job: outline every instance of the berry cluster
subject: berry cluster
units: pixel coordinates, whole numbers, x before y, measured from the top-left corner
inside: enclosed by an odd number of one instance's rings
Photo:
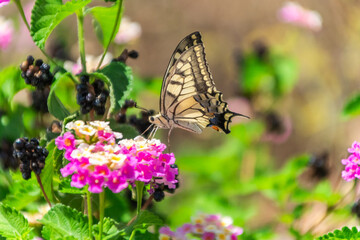
[[[109,95],[109,91],[104,88],[104,82],[98,79],[97,79],[91,84],[89,84],[89,76],[83,74],[80,78],[81,83],[76,86],[77,94],[77,103],[81,106],[80,110],[82,114],[88,114],[93,108],[97,115],[103,115],[105,112],[105,104],[107,99]]]
[[[308,164],[309,166],[312,170],[312,176],[315,178],[322,179],[328,176],[329,172],[329,166],[328,162],[329,156],[328,152],[323,152],[322,154],[316,155],[311,156]]]
[[[13,150],[12,141],[10,141],[6,139],[2,139],[0,142],[0,163],[4,169],[17,169],[19,164],[17,160],[12,156]]]
[[[175,188],[170,188],[166,185],[162,184],[157,184],[157,187],[155,187],[155,190],[153,194],[154,200],[158,202],[164,199],[165,195],[164,191],[165,192],[167,192],[173,194],[178,187],[179,189],[179,178],[178,180],[179,174],[179,170],[178,173],[175,177],[175,178],[177,181],[175,184]],[[176,168],[178,169],[177,165],[175,164],[170,165],[170,167],[174,169]]]
[[[360,217],[360,199],[356,201],[353,205],[351,209],[351,212],[357,216],[359,219]]]
[[[29,55],[31,56],[28,56],[26,61],[23,62],[20,66],[21,71],[22,71],[21,75],[24,79],[26,84],[30,84],[38,89],[43,89],[47,86],[51,85],[51,84],[53,80],[53,76],[51,72],[50,71],[50,66],[42,61],[41,59],[34,60],[33,56]]]
[[[128,120],[127,117],[126,112],[128,108],[130,108],[137,107],[135,101],[131,100],[126,100],[120,111],[115,117],[116,122],[123,124],[127,123],[133,126],[137,129],[139,133],[143,133],[151,124],[148,120],[150,116],[154,115],[155,111],[154,110],[144,111],[141,112],[141,117],[139,118],[138,119],[136,115],[131,115]],[[150,129],[143,135],[147,136],[151,131],[151,129]]]
[[[126,63],[127,59],[130,58],[134,59],[138,58],[139,55],[137,51],[133,50],[127,51],[129,50],[125,49],[124,50],[119,57],[113,59],[113,61],[117,61],[121,62]]]
[[[16,139],[13,145],[14,149],[13,156],[20,161],[20,170],[24,179],[27,180],[31,178],[31,171],[34,171],[35,174],[38,175],[40,174],[45,165],[45,160],[48,155],[48,150],[45,148],[39,145],[39,141],[35,138],[29,139],[25,137]]]

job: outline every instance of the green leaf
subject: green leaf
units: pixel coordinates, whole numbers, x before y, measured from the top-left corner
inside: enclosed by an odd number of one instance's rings
[[[149,231],[142,229],[136,229],[133,237],[134,240],[144,240],[142,239],[151,240],[155,240],[159,239],[159,236],[155,234],[149,232]]]
[[[83,214],[74,209],[61,204],[57,204],[42,218],[40,222],[45,225],[42,231],[43,238],[48,239],[63,239],[66,237],[71,237],[68,239],[86,239],[88,236],[88,228],[87,217]]]
[[[52,190],[53,184],[54,162],[54,158],[53,154],[56,149],[55,142],[53,139],[46,147],[49,153],[45,161],[45,165],[40,175],[41,181],[43,185],[44,189],[45,192],[50,201],[53,201],[53,188]]]
[[[111,105],[109,111],[112,113],[120,109],[126,98],[128,97],[131,90],[132,89],[133,77],[131,68],[125,64],[121,62],[116,62],[114,61],[102,69],[89,75],[91,75],[102,80],[107,83],[110,89],[110,99]]]
[[[356,227],[353,227],[351,230],[350,228],[345,226],[340,230],[335,230],[334,232],[326,234],[320,237],[316,238],[318,240],[322,240],[326,239],[333,240],[338,240],[342,239],[349,240],[356,240],[360,238],[360,231],[359,233]]]
[[[49,111],[49,113],[53,115],[55,117],[60,120],[62,120],[69,116],[70,114],[69,110],[64,106],[60,99],[56,96],[55,91],[59,82],[60,82],[71,73],[65,73],[63,74],[59,73],[55,75],[55,80],[52,85],[51,88],[48,99],[47,103]]]
[[[121,21],[121,17],[123,13],[123,7],[121,10],[119,21],[115,23],[116,19],[117,12],[119,7],[119,1],[117,1],[117,4],[115,4],[110,7],[104,7],[100,6],[94,7],[88,10],[88,12],[92,14],[94,18],[93,21],[93,25],[96,35],[104,48],[105,48],[108,43],[114,39],[110,39],[114,26],[114,24],[116,24],[114,38],[119,29],[119,26]]]
[[[28,222],[22,214],[13,208],[3,205],[5,204],[0,203],[0,234],[1,236],[6,238],[7,239],[29,239],[29,235],[31,231],[31,229],[29,226]]]
[[[360,114],[360,93],[350,98],[345,105],[343,109],[342,113],[344,117],[352,117],[356,116]]]
[[[153,213],[145,210],[146,211],[141,211],[139,215],[137,217],[125,230],[128,236],[129,235],[130,235],[134,229],[146,229],[150,226],[155,225],[161,225],[163,224],[163,220]]]
[[[44,49],[46,41],[56,26],[64,19],[70,15],[81,9],[91,2],[91,0],[77,0],[67,1],[64,5],[61,0],[36,0],[35,5],[32,11],[31,22],[31,29],[30,33],[35,43],[39,48]]]
[[[104,218],[103,226],[103,230],[102,239],[104,240],[108,240],[122,239],[120,236],[122,232],[119,230],[121,225],[114,220],[110,218]],[[95,224],[93,228],[94,235],[98,236],[99,234],[99,224]]]
[[[44,190],[48,197],[50,201],[53,201],[53,179],[55,166],[56,168],[62,160],[63,155],[63,151],[58,150],[55,144],[55,140],[50,141],[46,147],[46,148],[49,152],[49,153],[45,161],[45,166],[40,175]]]
[[[32,173],[32,178],[26,181],[22,178],[20,171],[14,173],[12,173],[12,177],[13,181],[10,186],[9,190],[10,192],[6,197],[3,203],[12,207],[13,207],[18,210],[22,210],[23,209],[31,203],[39,199],[41,195],[40,194],[40,189],[36,180],[36,177]]]
[[[83,188],[81,189],[74,187],[73,187],[69,184],[71,184],[71,179],[69,178],[63,178],[59,186],[59,191],[63,193],[74,194],[85,194],[86,192],[87,191]]]
[[[65,132],[65,128],[66,124],[72,121],[73,121],[79,116],[79,112],[77,112],[73,114],[65,118],[64,118],[62,126],[62,133],[60,134],[64,134]]]
[[[5,103],[10,104],[10,102],[15,94],[22,89],[24,89],[26,86],[24,79],[21,78],[21,72],[19,67],[17,66],[8,66],[0,71],[0,87],[1,85],[0,94],[0,101],[2,106]]]
[[[68,116],[70,115],[70,113],[65,107],[60,100],[52,90],[49,95],[47,105],[48,103],[48,109],[50,114],[51,114],[55,117],[60,120],[62,120]]]

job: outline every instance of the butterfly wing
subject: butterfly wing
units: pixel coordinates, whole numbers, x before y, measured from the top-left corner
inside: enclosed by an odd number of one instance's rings
[[[222,94],[216,88],[205,57],[204,47],[199,32],[194,32],[181,41],[171,57],[170,62],[164,77],[160,101],[160,111],[163,116],[169,120],[173,120],[177,127],[197,133],[201,133],[203,128],[209,126],[213,126],[216,130],[220,129],[226,133],[230,132],[228,128],[229,123],[232,117],[239,114],[234,113],[228,110],[227,103],[222,100]]]

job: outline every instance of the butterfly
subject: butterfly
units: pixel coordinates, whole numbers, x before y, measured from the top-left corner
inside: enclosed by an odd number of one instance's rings
[[[215,130],[225,132],[226,134],[230,133],[229,124],[234,116],[248,117],[244,115],[230,111],[227,103],[223,101],[223,94],[216,89],[205,55],[204,47],[200,32],[194,32],[185,37],[178,45],[172,55],[164,76],[161,90],[160,101],[160,113],[149,117],[149,122],[156,126],[151,134],[153,136],[158,128],[163,128],[170,129],[168,135],[168,143],[171,132],[174,128],[179,128],[196,133],[201,133],[205,127],[211,127]]]

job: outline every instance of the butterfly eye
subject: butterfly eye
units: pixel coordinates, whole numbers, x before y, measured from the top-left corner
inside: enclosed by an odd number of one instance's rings
[[[154,117],[150,116],[152,117],[149,118],[150,122],[154,122],[155,118],[154,120]]]

